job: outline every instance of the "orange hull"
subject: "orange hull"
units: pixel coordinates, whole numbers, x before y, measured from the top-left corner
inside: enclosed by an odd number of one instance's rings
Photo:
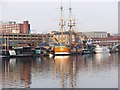
[[[70,48],[66,46],[55,46],[54,49],[54,53],[57,54],[70,54]]]

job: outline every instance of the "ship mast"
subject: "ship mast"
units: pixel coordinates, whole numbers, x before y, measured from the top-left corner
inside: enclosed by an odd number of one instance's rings
[[[62,44],[64,42],[63,39],[63,35],[65,24],[65,22],[63,16],[63,4],[62,0],[61,1],[61,7],[60,8],[61,12],[60,23],[59,22],[60,27],[61,39]]]
[[[74,27],[75,39],[75,44],[77,41],[77,34],[76,27],[76,23],[75,14],[74,17],[73,23]]]
[[[76,23],[75,14],[74,16],[73,24],[74,26],[74,32],[78,32],[76,30]]]
[[[69,44],[71,47],[72,43],[72,33],[74,24],[72,20],[72,11],[71,4],[71,0],[70,0],[69,5],[70,6],[69,9],[69,20],[68,24],[69,30]]]

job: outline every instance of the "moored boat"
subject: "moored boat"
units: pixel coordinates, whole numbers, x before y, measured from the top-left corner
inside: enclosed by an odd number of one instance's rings
[[[76,46],[72,46],[70,51],[71,55],[81,54],[82,52],[82,46],[80,45],[74,45]]]
[[[15,50],[2,50],[0,51],[1,53],[0,52],[1,57],[15,57],[16,55],[16,54]]]
[[[15,50],[16,54],[16,57],[22,57],[29,56],[33,56],[34,53],[33,52],[29,46],[26,46],[22,47],[14,47],[13,50]]]
[[[62,1],[61,4],[61,8],[60,6],[61,14],[60,18],[61,17],[60,19],[60,24],[59,22],[60,28],[60,36],[59,41],[56,37],[55,40],[57,41],[57,45],[55,45],[53,50],[55,55],[69,55],[70,53],[70,47],[66,45],[64,39],[64,35],[63,35],[65,31],[65,24],[66,26],[65,22],[66,23],[63,16],[63,10]]]
[[[69,55],[70,53],[70,47],[67,46],[63,44],[57,44],[54,48],[54,54],[57,55]]]
[[[82,55],[85,54],[91,54],[91,51],[87,49],[82,49]]]
[[[83,45],[82,54],[94,54],[95,53],[94,50],[95,47],[93,43],[91,43],[93,42],[89,40],[87,41],[83,41]]]
[[[34,51],[34,53],[36,56],[40,56],[42,53],[42,51],[40,47],[36,47]]]
[[[96,53],[100,53],[104,50],[98,45],[96,45],[95,49],[94,47],[94,52]]]

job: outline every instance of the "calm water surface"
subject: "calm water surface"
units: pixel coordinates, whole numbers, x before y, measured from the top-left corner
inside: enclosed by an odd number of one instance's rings
[[[22,58],[16,58],[2,59],[2,83],[0,80],[0,84],[1,82],[3,88],[118,88],[118,59],[119,55],[116,53],[112,54],[106,53],[102,53],[100,54],[90,55],[86,55],[66,56],[56,56],[53,58],[46,57],[42,57],[28,58],[30,57]]]

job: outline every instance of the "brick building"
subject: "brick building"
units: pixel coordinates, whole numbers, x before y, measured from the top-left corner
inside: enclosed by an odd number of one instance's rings
[[[9,22],[4,23],[6,22],[1,22],[0,27],[0,33],[2,34],[6,33],[13,34],[21,33],[24,34],[28,34],[30,29],[30,25],[28,21],[23,21],[23,23],[17,23],[13,21],[9,21]]]

